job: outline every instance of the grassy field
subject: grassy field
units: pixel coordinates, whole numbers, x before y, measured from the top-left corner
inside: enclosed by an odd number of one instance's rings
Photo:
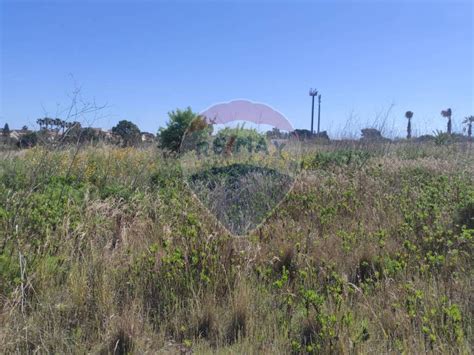
[[[117,148],[104,146],[49,150],[38,148],[1,154],[0,163],[0,352],[5,353],[235,353],[287,354],[292,353],[470,353],[473,345],[474,148],[471,143],[436,145],[432,143],[332,143],[324,145],[306,144],[302,168],[293,188],[269,218],[246,238],[234,238],[195,198],[187,183],[183,181],[179,162],[156,149]]]

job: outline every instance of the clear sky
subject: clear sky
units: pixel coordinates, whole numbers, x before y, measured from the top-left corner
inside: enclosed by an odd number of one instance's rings
[[[419,134],[445,128],[446,120],[440,116],[440,111],[449,107],[453,110],[454,130],[461,131],[461,118],[474,113],[474,1],[380,0],[354,1],[171,1],[18,1],[0,0],[1,42],[1,81],[0,126],[8,122],[12,128],[20,128],[24,123],[32,127],[38,117],[56,114],[58,105],[65,106],[76,81],[85,97],[108,105],[103,114],[107,116],[93,123],[98,127],[109,128],[121,119],[132,120],[143,130],[155,133],[167,120],[167,111],[188,106],[199,112],[216,103],[241,98],[266,103],[283,113],[297,128],[310,128],[310,86],[319,89],[322,94],[322,129],[328,129],[331,134],[357,132],[361,127],[380,123],[393,104],[386,120],[386,128],[393,133],[403,132],[406,124],[404,114],[406,110],[414,110],[413,131]]]

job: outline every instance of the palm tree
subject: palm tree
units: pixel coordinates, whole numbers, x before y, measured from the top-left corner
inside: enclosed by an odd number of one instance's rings
[[[54,119],[52,118],[46,118],[47,122],[47,127],[48,125],[50,126],[50,130],[54,129],[53,128],[54,123]]]
[[[44,126],[44,119],[38,118],[40,119],[36,119],[38,120],[36,121],[40,128],[41,131],[43,124]]]
[[[413,116],[413,112],[412,111],[408,111],[405,113],[405,117],[408,119],[407,130],[407,139],[411,139],[411,132],[412,134],[411,125],[411,120]]]
[[[62,120],[60,118],[56,118],[53,120],[55,127],[56,125],[56,129],[59,133],[59,128],[60,130]]]
[[[474,116],[470,115],[472,116],[465,117],[464,121],[462,122],[467,126],[467,130],[466,128],[468,137],[471,138],[472,136],[472,125],[474,122]]]
[[[446,110],[441,111],[441,115],[446,118],[448,119],[447,126],[447,133],[450,134],[451,134],[452,130],[452,124],[451,120],[452,112],[451,108],[449,108]]]
[[[64,134],[65,129],[67,122],[63,120],[61,120],[60,127],[61,125],[62,134]]]
[[[51,119],[47,117],[46,117],[43,119],[46,130],[48,130],[48,128],[51,123]]]

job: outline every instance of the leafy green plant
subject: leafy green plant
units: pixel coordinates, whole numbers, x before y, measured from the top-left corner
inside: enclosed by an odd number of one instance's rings
[[[452,142],[451,134],[437,130],[437,131],[434,132],[434,141],[437,146],[446,145]]]
[[[234,128],[227,127],[219,131],[213,139],[213,150],[215,154],[230,153],[228,152],[237,153],[245,151],[250,153],[255,152],[268,152],[268,148],[266,138],[263,134],[258,133],[255,129],[247,129],[242,126]]]
[[[474,186],[471,172],[472,156],[462,154],[468,146],[461,142],[455,148],[405,141],[385,152],[377,146],[370,150],[309,143],[305,147],[307,168],[296,180],[293,189],[272,214],[245,238],[232,237],[195,198],[181,172],[186,168],[175,157],[151,146],[145,149],[92,146],[82,146],[80,150],[37,147],[0,158],[0,305],[2,309],[0,340],[4,352],[88,353],[121,351],[134,353],[161,352],[326,353],[414,352],[469,353],[473,336],[470,318],[474,231],[471,227]],[[243,192],[240,177],[252,173],[272,175],[272,169],[255,171],[245,164],[228,164],[214,170],[206,167],[195,176],[209,192],[221,185],[232,186],[234,197],[246,196],[258,205],[264,198],[251,191]],[[424,153],[404,159],[402,151],[407,145]],[[235,204],[234,215],[243,210],[242,204]],[[274,156],[261,154],[264,162]],[[240,153],[249,152],[243,144]],[[254,215],[242,220],[248,223]]]
[[[303,166],[307,169],[327,169],[334,166],[340,167],[348,165],[353,164],[357,166],[362,166],[371,156],[369,152],[361,150],[335,150],[337,151],[318,152],[314,157],[307,159],[303,160]]]
[[[191,133],[200,133],[206,131],[207,124],[204,119],[192,111],[189,106],[187,109],[183,110],[178,109],[168,113],[169,119],[165,128],[160,128],[158,133],[159,145],[162,149],[167,149],[174,152],[178,152],[186,132],[189,128],[189,136],[185,138],[191,140]]]

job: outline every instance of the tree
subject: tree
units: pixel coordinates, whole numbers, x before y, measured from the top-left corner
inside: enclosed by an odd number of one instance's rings
[[[22,125],[22,131],[27,131],[28,130],[28,126],[24,125],[23,127]]]
[[[51,118],[45,117],[43,120],[46,130],[48,130],[48,128],[51,123]]]
[[[451,108],[449,108],[446,110],[441,111],[441,115],[446,118],[448,119],[447,126],[447,133],[450,134],[452,133],[452,121],[451,123],[452,112]]]
[[[28,148],[33,147],[37,144],[38,140],[38,136],[36,132],[29,132],[22,136],[21,137],[17,144],[19,148]]]
[[[276,139],[280,138],[281,133],[279,129],[274,127],[275,128],[271,128],[273,129],[266,132],[266,136],[271,139],[271,138]]]
[[[413,116],[413,112],[412,111],[408,111],[405,113],[405,117],[408,119],[407,130],[407,139],[411,139],[412,133],[411,124],[411,120]]]
[[[182,140],[188,128],[192,123],[198,128],[203,129],[203,124],[207,125],[204,118],[193,112],[189,106],[186,110],[177,109],[176,111],[172,111],[168,113],[169,119],[166,128],[160,128],[158,134],[160,147],[166,149],[177,152],[181,145]]]
[[[313,138],[317,140],[322,142],[323,141],[329,141],[330,139],[328,134],[327,131],[320,131],[320,132],[313,135]]]
[[[310,139],[312,135],[312,133],[310,130],[302,129],[295,129],[295,130],[291,132],[291,135],[298,138],[300,140]]]
[[[37,124],[39,125],[40,129],[40,131],[43,127],[43,126],[45,123],[44,119],[40,118],[38,119],[37,120]]]
[[[56,119],[53,119],[53,123],[55,127],[56,125],[56,130],[59,131],[60,126],[61,128],[62,120],[58,118],[54,118]]]
[[[463,124],[465,124],[466,125],[465,130],[467,130],[467,134],[470,139],[472,136],[472,125],[474,122],[474,116],[470,115],[472,116],[465,117]]]
[[[81,126],[72,126],[71,126],[62,137],[61,140],[64,143],[72,144],[83,143],[89,143],[96,139],[95,132],[91,127],[82,128]]]
[[[362,137],[360,137],[364,140],[379,140],[383,139],[382,135],[380,131],[374,128],[365,128],[361,130]]]
[[[43,128],[47,130],[48,130],[48,127],[51,126],[51,130],[55,121],[54,119],[46,117],[43,118],[41,118],[37,119],[37,123],[40,127],[40,131]]]
[[[8,123],[5,123],[4,127],[2,131],[2,135],[6,137],[9,137],[10,135],[10,129]]]
[[[125,120],[121,120],[116,126],[112,128],[112,132],[117,135],[121,137],[124,146],[131,146],[135,145],[139,142],[140,138],[140,131],[138,127],[133,123],[129,121]]]

